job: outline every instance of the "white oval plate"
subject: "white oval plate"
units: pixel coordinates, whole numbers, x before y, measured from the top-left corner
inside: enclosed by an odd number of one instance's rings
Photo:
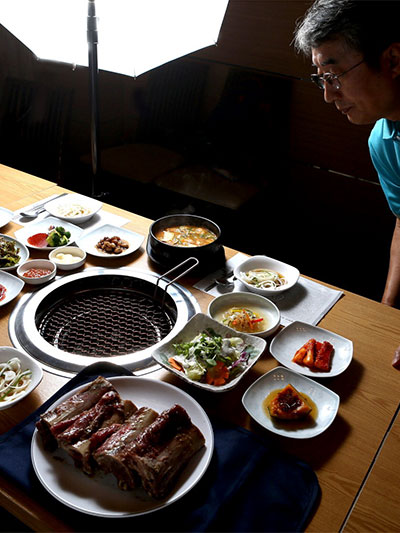
[[[10,210],[6,208],[0,206],[0,228],[4,226],[9,223],[12,219],[13,215],[13,212]]]
[[[108,379],[118,391],[123,399],[131,400],[137,407],[148,406],[160,413],[175,404],[181,405],[188,413],[192,421],[205,436],[205,446],[191,460],[179,477],[172,492],[169,496],[162,500],[156,500],[147,495],[142,488],[129,491],[124,491],[118,488],[115,478],[111,474],[88,477],[73,465],[73,461],[67,454],[60,450],[55,453],[45,452],[41,439],[36,429],[32,437],[31,456],[34,469],[40,481],[50,494],[67,506],[90,515],[112,518],[135,516],[149,513],[170,505],[191,490],[201,478],[207,469],[213,453],[214,439],[212,427],[207,415],[203,409],[191,396],[174,386],[161,381],[135,377],[116,377]],[[69,392],[54,403],[49,410],[74,394],[85,385],[83,385]]]
[[[8,235],[2,234],[0,234],[0,237],[4,238],[6,240],[14,242],[16,247],[19,248],[19,253],[20,259],[18,263],[12,266],[8,267],[0,267],[0,271],[11,271],[16,269],[29,258],[29,251],[28,249],[23,243],[16,239]]]
[[[270,347],[270,352],[277,361],[283,365],[297,372],[310,377],[321,378],[333,377],[340,374],[347,369],[352,359],[353,353],[353,343],[348,339],[322,328],[298,321],[295,321],[280,331],[272,341]],[[298,349],[301,348],[310,338],[315,338],[318,342],[328,341],[333,345],[334,349],[332,357],[331,370],[328,372],[317,371],[293,362],[292,359]]]
[[[130,254],[139,249],[144,240],[144,236],[124,228],[106,224],[82,235],[77,241],[77,245],[89,254],[103,258],[111,258],[111,259],[125,256]],[[129,243],[129,248],[124,251],[120,254],[110,254],[100,251],[96,248],[96,244],[105,237],[110,237],[117,236],[125,240]]]
[[[332,423],[336,416],[339,407],[340,399],[338,395],[332,391],[318,383],[286,368],[282,367],[277,367],[256,380],[247,390],[242,397],[242,403],[246,410],[252,418],[267,430],[285,437],[300,439],[310,438],[320,434],[326,430]],[[276,425],[274,422],[265,412],[263,408],[263,400],[274,390],[283,388],[290,383],[300,393],[308,395],[318,408],[318,413],[314,426],[298,429],[290,428],[290,423],[285,424],[284,428],[282,424]]]
[[[14,299],[21,291],[24,285],[24,281],[17,277],[1,270],[0,271],[0,284],[6,288],[5,298],[0,301],[0,307],[8,303]]]
[[[31,236],[38,233],[49,233],[49,226],[60,226],[71,233],[71,236],[67,245],[73,244],[80,236],[83,230],[77,226],[68,222],[55,217],[48,217],[39,221],[28,224],[24,227],[14,232],[14,235],[19,239],[27,246],[33,249],[42,250],[51,250],[57,247],[40,247],[34,246],[28,243],[27,239]]]

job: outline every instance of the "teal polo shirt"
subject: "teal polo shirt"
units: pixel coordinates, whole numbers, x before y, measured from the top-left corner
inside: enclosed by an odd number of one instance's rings
[[[391,210],[396,216],[400,218],[400,121],[395,122],[385,119],[379,119],[376,123],[371,132],[368,143],[371,157],[376,170],[383,190]]]

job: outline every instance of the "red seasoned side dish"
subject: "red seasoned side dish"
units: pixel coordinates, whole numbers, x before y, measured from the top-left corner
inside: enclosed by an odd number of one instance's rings
[[[271,416],[283,420],[296,420],[304,418],[308,416],[312,409],[303,396],[290,384],[289,384],[278,392],[268,405],[268,410]]]
[[[115,475],[119,488],[126,490],[141,486],[151,496],[158,499],[163,498],[171,491],[178,476],[194,454],[204,446],[205,440],[199,429],[193,425],[189,416],[183,407],[175,405],[159,414],[150,408],[144,406],[139,408],[130,401],[122,399],[117,391],[109,381],[100,376],[80,391],[53,409],[41,415],[36,425],[45,447],[49,452],[60,447],[73,458],[75,465],[87,474],[92,475],[98,470]]]
[[[0,300],[1,302],[4,298],[5,299],[7,288],[0,284]]]
[[[331,362],[334,349],[331,343],[327,341],[319,342],[312,338],[307,341],[295,354],[292,361],[296,363],[317,371],[328,372],[331,368]]]
[[[51,270],[49,269],[34,268],[30,268],[22,274],[24,276],[22,277],[31,278],[40,278],[47,275],[51,273]]]

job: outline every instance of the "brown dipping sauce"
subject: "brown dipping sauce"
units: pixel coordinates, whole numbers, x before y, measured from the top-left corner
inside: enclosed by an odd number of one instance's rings
[[[282,389],[275,389],[269,393],[262,403],[263,410],[267,416],[273,423],[275,427],[279,429],[292,430],[305,429],[314,427],[316,424],[316,419],[318,415],[318,409],[315,403],[307,394],[301,393],[301,395],[306,401],[312,409],[310,413],[304,418],[296,420],[284,420],[276,418],[270,415],[268,408],[268,406],[274,398]]]
[[[180,225],[182,226],[173,226],[158,231],[155,236],[158,240],[167,244],[179,247],[197,247],[206,245],[212,243],[217,239],[217,235],[206,227],[199,226]]]

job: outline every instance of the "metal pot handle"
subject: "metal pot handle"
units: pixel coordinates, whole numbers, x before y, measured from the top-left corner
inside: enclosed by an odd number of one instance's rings
[[[159,287],[159,284],[162,279],[168,277],[172,273],[187,264],[188,262],[193,261],[192,265],[172,280],[167,283],[163,292],[163,298],[162,296],[161,306],[164,306],[165,296],[169,286],[175,282],[188,273],[199,264],[199,260],[194,257],[190,257],[181,263],[177,265],[165,273],[157,279],[153,296],[153,299],[156,299],[156,294]]]

